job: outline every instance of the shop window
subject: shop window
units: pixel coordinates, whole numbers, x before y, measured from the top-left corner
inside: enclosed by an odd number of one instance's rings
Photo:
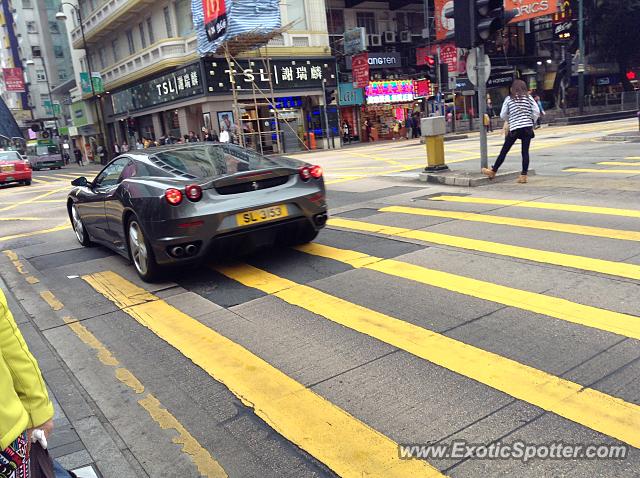
[[[188,36],[192,34],[194,30],[193,27],[193,19],[191,11],[191,0],[178,0],[175,5],[177,21],[177,28],[179,36]]]
[[[135,53],[135,48],[132,29],[130,29],[126,31],[126,32],[129,54],[132,55]]]
[[[64,58],[64,51],[62,46],[58,45],[54,45],[54,54],[55,58]]]
[[[170,14],[169,7],[164,7],[163,11],[165,24],[166,28],[167,38],[172,38],[173,36],[173,31],[172,27]]]
[[[143,49],[147,47],[147,43],[144,28],[144,24],[142,23],[138,24],[140,36],[141,45]]]
[[[345,32],[344,9],[328,9],[327,14],[327,20],[328,30],[329,34],[341,35]]]
[[[149,44],[151,45],[156,42],[155,41],[152,19],[150,16],[146,21],[147,25],[147,29],[149,40]]]
[[[376,21],[375,14],[374,12],[368,12],[360,11],[356,13],[356,22],[358,27],[364,27],[367,34],[374,34],[378,33]]]
[[[28,33],[38,33],[37,25],[35,21],[27,21],[26,24],[26,28]]]
[[[293,30],[307,30],[307,21],[304,0],[287,0],[287,15],[288,21],[294,23],[292,27]]]

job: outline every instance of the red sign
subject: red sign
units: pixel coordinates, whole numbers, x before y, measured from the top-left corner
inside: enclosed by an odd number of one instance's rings
[[[359,54],[352,57],[352,64],[353,84],[354,88],[366,88],[369,84],[369,70],[368,53],[364,52]]]
[[[13,92],[25,92],[25,87],[23,71],[21,68],[3,68],[3,74],[5,87],[6,91]]]
[[[205,29],[209,40],[213,41],[221,37],[226,33],[227,25],[227,20],[225,0],[202,0],[203,8]]]
[[[425,79],[416,81],[416,97],[429,97],[434,95],[431,82]]]
[[[517,10],[518,12],[517,16],[510,23],[516,23],[533,18],[555,14],[558,9],[558,0],[505,0],[505,10]]]
[[[449,9],[453,11],[454,5],[454,0],[435,0],[435,13],[436,35],[436,40],[444,40],[447,34],[454,29],[454,20],[445,17],[445,13]]]
[[[458,65],[458,50],[456,46],[452,44],[448,44],[440,46],[440,63],[447,64],[449,72],[453,74],[459,72]]]

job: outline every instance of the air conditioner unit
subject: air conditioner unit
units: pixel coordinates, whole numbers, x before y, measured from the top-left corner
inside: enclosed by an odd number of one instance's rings
[[[410,30],[400,31],[400,41],[403,43],[411,43],[412,41],[412,36]]]
[[[393,31],[385,31],[384,34],[384,42],[387,43],[395,43],[396,41],[396,33]]]
[[[381,46],[382,44],[381,35],[379,34],[369,34],[368,37],[368,45],[371,46]]]

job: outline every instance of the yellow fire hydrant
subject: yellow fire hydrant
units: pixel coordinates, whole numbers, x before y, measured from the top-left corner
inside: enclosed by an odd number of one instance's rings
[[[445,171],[449,169],[445,164],[444,141],[444,136],[446,132],[446,122],[445,117],[441,116],[435,117],[421,118],[421,134],[425,139],[427,158],[427,166],[425,172]]]

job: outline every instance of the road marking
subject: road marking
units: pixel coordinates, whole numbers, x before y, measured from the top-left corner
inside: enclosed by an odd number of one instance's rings
[[[601,162],[595,163],[599,165],[620,166],[640,166],[640,162],[632,162],[612,161],[603,161],[605,162]]]
[[[218,272],[245,285],[275,296],[290,304],[300,307],[334,322],[377,339],[461,375],[477,381],[516,398],[636,447],[640,447],[640,406],[553,375],[507,358],[347,301],[307,286],[296,283],[248,265],[215,267]],[[365,267],[377,270],[380,264],[394,262],[385,260]]]
[[[640,170],[636,170],[610,169],[601,169],[579,168],[568,168],[563,171],[569,172],[584,173],[591,173],[614,174],[620,174],[635,175],[640,174]]]
[[[64,306],[54,295],[51,291],[47,290],[40,292],[40,295],[54,311],[58,311],[64,308]]]
[[[425,462],[413,460],[408,461],[399,459],[397,444],[291,378],[254,354],[148,292],[111,271],[82,276],[92,286],[133,318],[183,354],[215,379],[223,384],[246,405],[252,407],[257,415],[282,436],[310,454],[341,476],[349,478],[374,477],[387,478],[424,477],[442,477],[441,473]]]
[[[390,212],[414,215],[446,218],[467,221],[526,228],[606,238],[633,241],[640,241],[640,232],[636,231],[622,230],[572,224],[543,221],[528,219],[523,219],[501,216],[494,216],[471,213],[439,210],[397,206],[390,206],[379,209],[380,212]]]
[[[32,217],[0,217],[0,221],[38,221],[42,220],[42,218]]]
[[[60,188],[52,190],[45,193],[37,196],[33,198],[21,201],[14,203],[9,206],[7,206],[0,208],[0,212],[9,210],[14,209],[20,206],[25,205],[52,195],[63,191],[67,191],[70,189],[66,188]]]
[[[545,264],[549,264],[633,279],[640,280],[640,265],[598,259],[581,256],[529,248],[438,233],[420,230],[407,229],[339,218],[329,218],[328,226],[358,231],[374,233],[411,239],[474,251],[478,251],[502,256],[523,259]]]
[[[25,268],[23,263],[19,259],[18,255],[13,251],[8,249],[3,251],[4,253],[9,259],[13,264],[16,269],[21,275],[25,276],[25,280],[32,285],[39,283],[39,279],[29,274]]]
[[[505,286],[394,260],[386,260],[355,251],[345,250],[317,244],[310,244],[296,248],[302,252],[346,263],[356,268],[366,268],[404,279],[410,280],[430,286],[532,312],[568,322],[609,332],[631,338],[640,339],[640,317],[581,304],[564,299]]]
[[[625,157],[625,159],[630,160],[640,160],[640,156],[628,156],[630,157]]]
[[[52,228],[34,231],[5,236],[0,236],[0,241],[6,241],[18,238],[28,237],[56,232],[72,228],[70,225],[61,225]]]
[[[40,184],[49,184],[53,182],[55,181],[47,181],[40,179],[39,179],[32,177],[32,182]]]
[[[61,178],[64,180],[73,180],[78,178],[81,177],[77,175],[63,174],[56,174],[53,176],[60,178]]]
[[[526,208],[551,210],[573,212],[630,217],[636,218],[640,218],[640,210],[611,208],[558,203],[534,202],[519,200],[511,200],[475,197],[466,197],[442,195],[430,198],[428,200],[437,201],[464,203],[512,206]]]

